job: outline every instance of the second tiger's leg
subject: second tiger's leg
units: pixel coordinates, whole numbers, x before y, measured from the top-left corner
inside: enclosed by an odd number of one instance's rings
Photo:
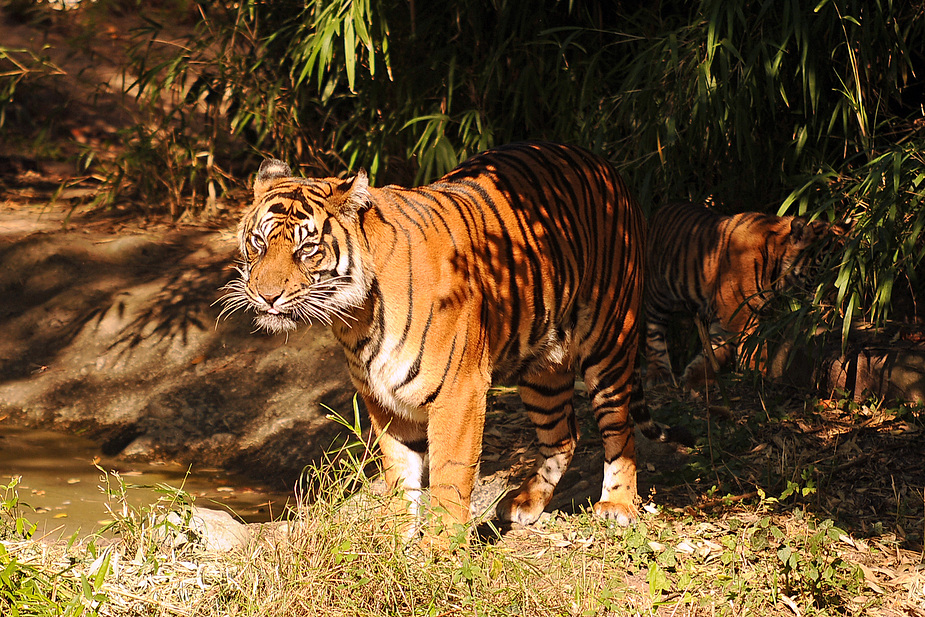
[[[574,374],[569,370],[562,370],[530,374],[520,381],[519,389],[527,414],[535,428],[539,444],[540,456],[536,470],[518,489],[510,493],[498,504],[497,511],[500,519],[529,525],[538,519],[551,499],[554,490],[573,457],[577,439],[577,427],[573,406]]]
[[[695,317],[703,349],[686,367],[682,376],[682,383],[686,391],[714,384],[717,371],[731,361],[736,353],[733,343],[729,340],[729,333],[723,329],[719,322],[714,320],[709,323],[709,331],[704,327],[702,317]],[[712,355],[712,360],[708,355]]]
[[[663,311],[652,303],[646,306],[647,313],[646,318],[646,353],[647,367],[645,381],[646,385],[655,385],[663,383],[675,383],[675,379],[672,371],[667,344],[668,318],[667,311]]]

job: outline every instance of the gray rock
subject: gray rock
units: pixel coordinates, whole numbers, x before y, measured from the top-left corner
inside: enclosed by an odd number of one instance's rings
[[[226,552],[245,546],[252,540],[251,530],[244,524],[234,519],[228,512],[195,507],[195,505],[192,509],[192,517],[190,521],[190,529],[200,537],[207,551]]]

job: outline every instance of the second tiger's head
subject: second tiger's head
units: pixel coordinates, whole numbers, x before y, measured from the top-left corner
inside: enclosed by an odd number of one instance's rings
[[[363,245],[359,227],[360,213],[369,206],[368,180],[364,171],[346,180],[331,178],[314,180],[294,177],[287,164],[275,159],[267,159],[260,166],[254,185],[254,203],[245,213],[238,227],[238,237],[241,259],[238,268],[240,276],[226,287],[224,314],[243,308],[256,311],[255,325],[272,333],[291,331],[302,321],[330,324],[336,319],[347,320],[349,311],[363,303],[370,286],[362,264]]]

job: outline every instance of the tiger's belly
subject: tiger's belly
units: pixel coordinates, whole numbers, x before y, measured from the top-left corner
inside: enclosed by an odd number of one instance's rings
[[[493,367],[492,376],[492,385],[517,385],[523,375],[540,373],[552,371],[557,372],[570,369],[575,356],[572,332],[550,327],[539,341],[532,343],[525,341],[511,349],[509,353],[498,358]]]
[[[441,389],[442,372],[429,370],[425,367],[446,367],[450,360],[448,356],[451,346],[435,342],[422,348],[402,346],[396,337],[385,336],[382,341],[377,353],[355,356],[348,352],[348,363],[354,383],[361,392],[373,396],[382,406],[407,419],[417,422],[427,422],[426,405],[430,394]],[[491,381],[493,385],[517,385],[523,375],[547,372],[561,372],[570,370],[575,354],[572,331],[550,326],[537,340],[529,341],[527,337],[508,337],[498,349],[479,350],[492,356]]]

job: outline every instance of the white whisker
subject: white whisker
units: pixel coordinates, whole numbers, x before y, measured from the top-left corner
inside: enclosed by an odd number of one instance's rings
[[[271,315],[266,312],[266,307],[259,297],[255,297],[249,286],[247,266],[242,264],[234,266],[239,276],[225,284],[220,290],[227,292],[212,304],[220,304],[221,308],[216,321],[220,321],[240,310],[254,310],[257,314],[255,321],[258,330],[264,330],[277,333],[294,329],[297,322],[318,323],[331,326],[335,319],[347,325],[358,320],[351,312],[362,306],[362,302],[354,298],[350,292],[354,281],[351,275],[342,275],[315,282],[275,306],[281,314]]]

